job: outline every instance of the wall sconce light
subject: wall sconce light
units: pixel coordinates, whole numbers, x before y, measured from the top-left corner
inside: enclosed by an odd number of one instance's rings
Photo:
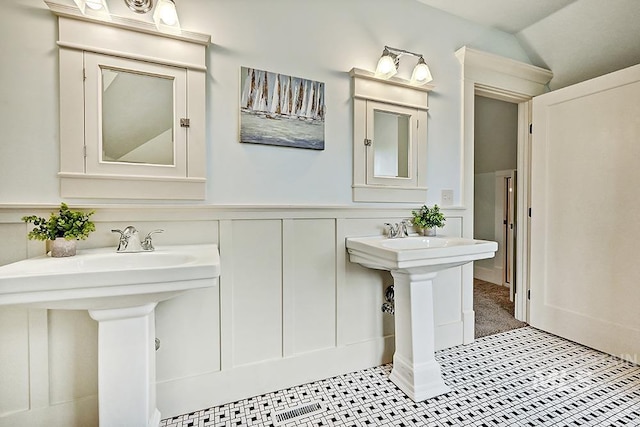
[[[376,69],[375,76],[380,78],[387,79],[395,75],[397,72],[400,57],[404,55],[412,56],[418,58],[418,62],[414,68],[411,78],[411,83],[416,85],[425,84],[433,80],[431,73],[424,59],[422,54],[420,54],[400,49],[385,46],[381,57],[378,62]]]

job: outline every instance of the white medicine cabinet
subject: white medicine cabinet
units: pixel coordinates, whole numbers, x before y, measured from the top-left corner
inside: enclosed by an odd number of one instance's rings
[[[357,202],[413,202],[422,203],[426,198],[426,169],[428,92],[434,88],[430,85],[415,86],[396,78],[385,80],[376,78],[373,73],[353,68],[350,73],[352,80],[352,92],[354,112],[353,169],[353,200]]]
[[[196,200],[205,200],[206,169],[205,134],[206,49],[211,36],[184,31],[180,35],[162,33],[151,23],[113,16],[106,19],[83,16],[76,7],[47,2],[50,9],[58,16],[59,26],[60,98],[60,174],[61,197],[82,198]]]

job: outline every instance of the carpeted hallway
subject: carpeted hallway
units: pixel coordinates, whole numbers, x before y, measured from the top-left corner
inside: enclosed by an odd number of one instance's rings
[[[514,303],[510,301],[509,288],[484,281],[478,279],[474,279],[474,298],[475,324],[475,338],[478,338],[526,326],[527,324],[519,321],[514,318]]]

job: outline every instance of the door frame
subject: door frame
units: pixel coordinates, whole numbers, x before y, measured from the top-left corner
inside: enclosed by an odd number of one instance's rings
[[[549,70],[463,46],[455,54],[462,66],[462,130],[461,153],[462,160],[461,183],[461,198],[464,208],[464,218],[463,237],[473,238],[474,174],[474,126],[475,96],[479,95],[499,100],[518,104],[518,128],[517,167],[519,178],[517,182],[516,247],[515,274],[516,292],[515,315],[516,319],[528,322],[529,314],[527,293],[529,286],[530,222],[529,224],[531,155],[530,146],[531,98],[547,91],[547,84],[554,75]],[[464,293],[473,291],[472,268],[469,273],[463,274],[463,300],[470,297]],[[469,333],[469,328],[465,326],[465,334]],[[470,341],[466,335],[465,343]]]

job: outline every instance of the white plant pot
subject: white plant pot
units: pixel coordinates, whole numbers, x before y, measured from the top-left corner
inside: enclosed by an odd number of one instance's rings
[[[425,228],[421,229],[421,232],[423,236],[429,236],[433,237],[436,236],[436,230],[437,228],[433,227],[435,228]]]
[[[64,238],[59,237],[52,241],[50,241],[51,257],[67,257],[76,255],[76,246],[77,240],[67,240]]]

